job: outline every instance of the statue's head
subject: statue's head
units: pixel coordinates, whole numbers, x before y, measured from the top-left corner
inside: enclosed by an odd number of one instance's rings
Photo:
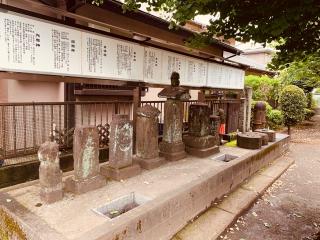
[[[178,72],[172,72],[170,79],[171,79],[171,86],[174,86],[175,87],[180,85],[180,80],[179,82],[180,76]]]

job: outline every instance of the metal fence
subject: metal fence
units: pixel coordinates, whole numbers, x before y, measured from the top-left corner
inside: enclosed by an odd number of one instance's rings
[[[205,101],[206,105],[207,103],[209,107],[210,108],[212,113],[215,114],[218,112],[218,109],[223,109],[227,115],[228,111],[230,114],[230,107],[233,107],[233,111],[231,112],[235,112],[239,111],[239,107],[240,101],[239,99],[228,99],[226,100],[209,100]],[[165,101],[145,101],[141,102],[142,107],[143,106],[147,104],[148,104],[159,109],[161,113],[159,117],[159,123],[163,123],[164,115],[164,105]],[[188,121],[188,116],[189,106],[198,102],[197,100],[190,100],[188,101],[183,101],[183,104],[184,112],[183,120],[186,124]],[[235,125],[230,122],[229,125],[231,132],[234,128],[235,127],[230,125],[230,124]]]
[[[0,166],[11,165],[29,161],[36,159],[36,153],[40,145],[47,140],[56,141],[59,145],[62,153],[66,153],[72,149],[73,135],[74,127],[82,125],[93,125],[98,127],[100,139],[100,147],[105,149],[108,145],[109,137],[109,125],[112,119],[112,114],[128,114],[131,120],[134,118],[133,107],[133,101],[105,101],[101,102],[50,102],[16,103],[0,104]],[[214,114],[220,108],[224,109],[227,114],[227,128],[229,132],[237,129],[238,125],[237,111],[238,111],[239,100],[211,100],[206,102]],[[149,104],[157,108],[162,112],[159,117],[160,135],[164,117],[164,101],[142,101],[141,106]],[[188,112],[189,106],[198,101],[184,101],[184,122],[186,127],[188,120]]]
[[[82,125],[96,125],[100,134],[100,147],[107,145],[108,130],[113,114],[128,114],[132,120],[133,116],[133,103],[129,101],[109,102],[54,102],[18,103],[0,104],[0,161],[5,160],[3,165],[9,165],[18,163],[28,161],[28,157],[35,159],[32,155],[36,153],[40,145],[47,140],[56,141],[59,145],[61,150],[66,151],[72,147],[73,135],[74,127]]]

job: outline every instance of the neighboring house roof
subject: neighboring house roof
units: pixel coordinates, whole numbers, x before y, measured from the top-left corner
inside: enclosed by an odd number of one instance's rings
[[[242,55],[246,55],[253,54],[261,53],[272,54],[276,52],[274,49],[268,48],[259,48],[255,49],[244,49]]]
[[[245,54],[239,56],[231,54],[228,52],[224,52],[223,57],[227,58],[227,59],[236,63],[242,64],[247,66],[247,70],[260,73],[263,74],[271,75],[272,76],[276,75],[276,72],[265,69],[267,68],[262,64],[260,64],[249,58],[244,56]]]

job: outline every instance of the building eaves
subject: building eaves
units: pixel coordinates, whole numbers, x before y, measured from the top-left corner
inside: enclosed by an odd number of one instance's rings
[[[155,26],[159,28],[167,31],[174,32],[186,38],[187,39],[194,36],[197,33],[181,26],[179,26],[175,29],[169,29],[169,27],[170,23],[167,21],[161,18],[140,10],[123,12],[122,3],[118,1],[114,0],[106,0],[102,6],[100,7],[102,8],[116,13],[136,20],[142,22]],[[214,38],[212,44],[217,46],[221,48],[225,51],[238,55],[242,53],[242,50],[239,49],[230,45],[219,40]]]

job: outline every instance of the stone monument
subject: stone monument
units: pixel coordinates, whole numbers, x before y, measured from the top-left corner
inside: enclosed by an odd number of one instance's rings
[[[166,161],[163,157],[159,157],[158,134],[159,129],[158,128],[158,118],[160,111],[156,108],[150,105],[146,105],[137,109],[136,136],[136,156],[135,160],[139,163],[142,168],[147,169],[152,169],[158,167]]]
[[[67,179],[65,184],[66,190],[77,194],[81,194],[101,187],[105,185],[106,181],[104,177],[100,175],[99,158],[99,136],[97,128],[94,126],[83,126],[79,127],[76,127],[74,132],[73,147],[74,169],[74,176]]]
[[[184,88],[179,86],[180,84],[179,77],[180,79],[179,73],[173,72],[171,76],[171,86],[164,88],[158,95],[158,97],[163,98],[168,98],[164,105],[164,124],[163,137],[162,141],[159,146],[160,150],[160,156],[164,156],[168,161],[174,161],[182,159],[186,157],[185,146],[182,140],[182,136],[183,114],[183,104],[180,100],[186,100],[190,99],[190,95],[188,91]]]
[[[206,157],[219,152],[218,142],[214,136],[210,135],[211,130],[210,127],[210,109],[208,105],[203,103],[199,103],[190,105],[189,110],[189,133],[182,138],[186,146],[186,151],[190,154],[199,157]]]
[[[109,164],[101,167],[101,174],[107,177],[118,181],[140,174],[141,170],[140,166],[137,164],[133,164],[133,127],[131,119],[130,121],[128,115],[117,114],[113,116],[113,119],[110,125],[110,130],[109,153]]]
[[[62,172],[60,168],[59,161],[59,146],[57,143],[48,141],[41,145],[38,151],[38,156],[40,163],[39,171],[40,193],[41,202],[42,201],[48,204],[53,203],[57,201],[62,200],[63,196],[63,191]]]
[[[259,101],[254,105],[254,109],[253,126],[253,131],[257,129],[261,129],[265,128],[266,122],[266,104],[264,102],[260,101]]]

